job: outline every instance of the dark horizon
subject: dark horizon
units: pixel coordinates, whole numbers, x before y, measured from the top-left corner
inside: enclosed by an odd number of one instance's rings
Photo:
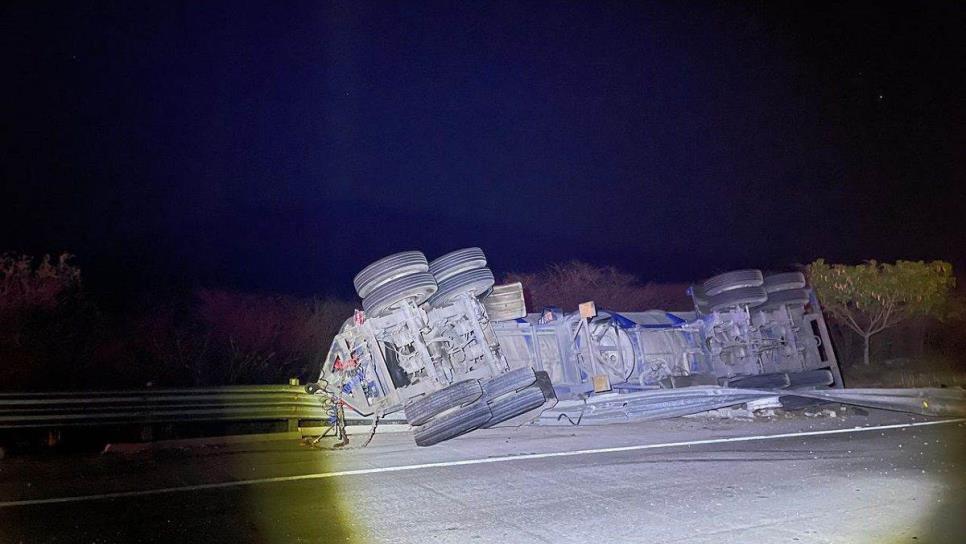
[[[964,269],[965,114],[962,96],[965,9],[961,4],[807,6],[794,3],[751,3],[740,5],[507,4],[450,6],[334,5],[275,10],[242,3],[70,6],[24,2],[3,7],[4,88],[2,252],[75,253],[89,283],[120,293],[200,286],[298,294],[351,295],[351,276],[371,261],[395,251],[421,249],[431,258],[460,247],[482,246],[497,273],[535,271],[550,263],[575,259],[621,268],[647,281],[689,281],[734,268],[783,269],[821,257],[839,262],[945,259]]]

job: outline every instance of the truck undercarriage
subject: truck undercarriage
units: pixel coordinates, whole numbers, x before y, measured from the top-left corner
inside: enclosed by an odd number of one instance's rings
[[[660,310],[622,312],[595,308],[591,301],[574,313],[552,308],[527,314],[522,284],[497,285],[480,248],[465,248],[428,262],[422,252],[410,251],[391,255],[366,267],[353,280],[364,309],[348,319],[334,339],[315,390],[327,392],[359,415],[381,417],[401,410],[413,428],[417,445],[431,445],[479,428],[520,424],[534,419],[560,401],[677,390],[682,398],[695,398],[695,390],[708,387],[812,390],[843,386],[819,303],[800,272],[764,276],[758,270],[740,270],[718,275],[690,288],[694,312],[668,312]]]

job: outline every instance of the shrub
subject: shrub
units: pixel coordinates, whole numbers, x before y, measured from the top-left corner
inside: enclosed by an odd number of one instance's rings
[[[42,310],[53,310],[64,301],[65,296],[76,293],[80,285],[80,270],[70,263],[72,256],[64,252],[53,262],[50,255],[43,256],[36,265],[34,256],[7,254],[0,255],[0,319],[8,319],[15,318],[23,312]]]
[[[91,362],[101,330],[102,320],[97,308],[82,294],[80,278],[80,270],[72,264],[70,255],[64,253],[55,259],[47,255],[39,259],[25,255],[3,254],[0,258],[0,362],[0,385],[4,388],[54,388],[76,383],[90,383],[93,378]]]
[[[196,316],[209,338],[208,352],[219,359],[220,380],[226,383],[277,383],[293,376],[314,379],[334,335],[343,321],[353,312],[350,303],[334,300],[300,299],[288,296],[248,294],[217,290],[201,290],[197,294]]]
[[[504,282],[522,282],[526,294],[528,311],[537,311],[548,306],[556,306],[566,310],[575,310],[580,303],[593,300],[599,308],[628,311],[637,311],[655,309],[684,311],[694,309],[690,299],[686,294],[687,284],[663,284],[651,283],[641,284],[635,276],[612,267],[601,267],[578,261],[554,264],[543,271],[535,273],[512,273],[505,276]]]

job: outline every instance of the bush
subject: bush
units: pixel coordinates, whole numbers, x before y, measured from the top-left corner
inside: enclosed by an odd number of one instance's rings
[[[102,322],[100,314],[95,306],[82,294],[80,278],[80,270],[70,262],[72,257],[65,253],[53,260],[48,254],[39,259],[24,255],[5,254],[0,257],[0,385],[4,388],[58,388],[70,383],[90,383],[92,362]]]
[[[528,311],[536,312],[547,306],[556,306],[568,311],[575,310],[580,303],[593,300],[599,308],[605,308],[617,311],[640,311],[654,309],[677,311],[693,310],[693,305],[686,293],[687,284],[661,284],[651,283],[641,284],[635,276],[621,271],[613,267],[598,267],[578,260],[566,263],[554,264],[539,273],[512,273],[505,276],[504,282],[522,282],[526,294]]]
[[[64,252],[53,262],[50,255],[45,255],[35,264],[36,259],[30,256],[6,253],[0,256],[0,321],[5,323],[18,318],[24,313],[42,310],[55,310],[70,294],[76,294],[80,286],[80,270],[70,263],[72,256]]]
[[[352,314],[353,306],[338,300],[305,300],[287,296],[246,294],[214,290],[203,290],[198,292],[197,316],[209,336],[211,353],[220,359],[221,380],[225,383],[277,383],[293,376],[316,378],[322,360],[325,356],[332,338],[343,321]]]
[[[71,264],[69,255],[36,259],[23,255],[0,256],[0,388],[10,390],[74,389],[103,389],[153,386],[218,385],[249,383],[284,383],[291,377],[315,380],[333,337],[345,319],[352,315],[353,304],[335,299],[301,299],[287,296],[247,294],[220,290],[201,290],[189,296],[166,299],[163,303],[105,316],[82,290],[80,270]]]
[[[292,376],[305,380],[315,380],[332,339],[345,319],[352,315],[353,305],[337,299],[301,299],[289,296],[242,293],[222,290],[205,289],[196,292],[191,302],[183,307],[171,306],[157,309],[143,316],[135,334],[142,351],[159,363],[151,379],[156,383],[183,383],[197,385],[284,383]]]

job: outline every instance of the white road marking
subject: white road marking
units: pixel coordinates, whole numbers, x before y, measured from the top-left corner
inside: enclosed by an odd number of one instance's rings
[[[790,438],[866,432],[966,422],[966,418],[875,426],[750,436],[746,436],[651,444],[634,445],[558,452],[536,453],[496,457],[350,470],[204,484],[155,489],[16,501],[0,502],[0,508],[80,502],[183,492],[219,489],[263,484],[292,482],[348,476],[375,474],[461,466],[577,456],[714,444],[772,440]]]

